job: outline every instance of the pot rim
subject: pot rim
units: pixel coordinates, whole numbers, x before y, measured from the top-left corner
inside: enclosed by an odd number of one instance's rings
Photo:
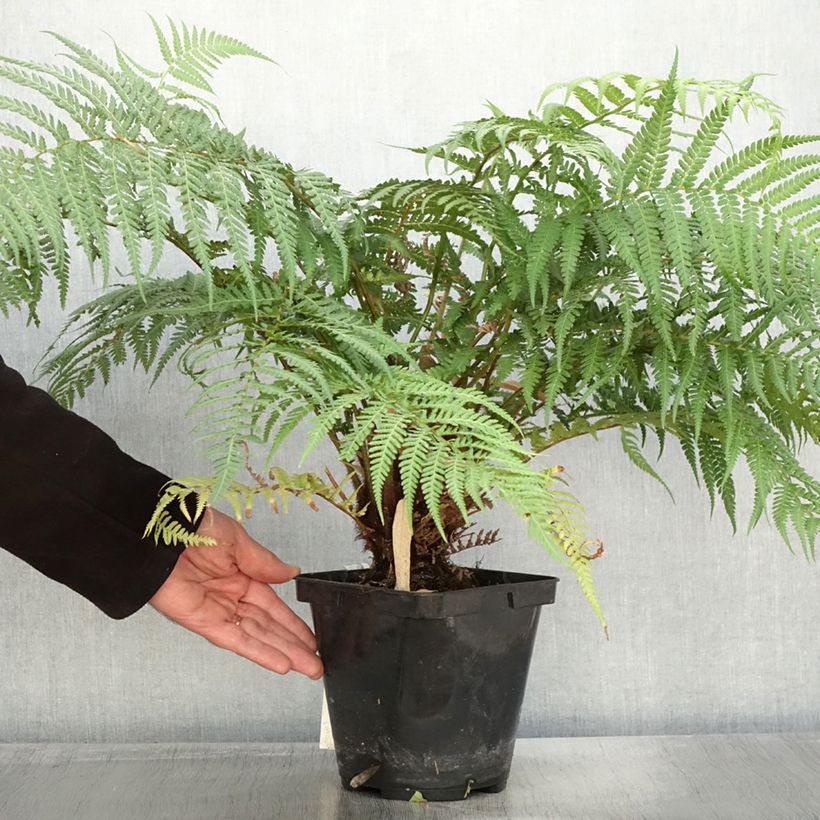
[[[483,610],[489,607],[518,609],[554,603],[558,577],[479,568],[474,571],[490,583],[467,589],[424,592],[395,590],[391,588],[362,585],[355,580],[364,570],[333,570],[300,574],[296,579],[297,599],[315,606],[328,606],[371,605],[401,617],[430,618],[444,618]]]

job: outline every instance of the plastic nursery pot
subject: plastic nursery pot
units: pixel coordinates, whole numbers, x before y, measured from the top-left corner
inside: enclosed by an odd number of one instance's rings
[[[418,791],[426,801],[461,800],[474,791],[502,791],[506,784],[541,605],[554,602],[557,578],[478,569],[476,573],[482,585],[472,589],[426,593],[404,592],[358,584],[362,571],[335,571],[305,574],[296,578],[298,600],[310,603],[320,652],[325,666],[324,681],[339,770],[344,788],[378,789],[384,798],[408,800]]]

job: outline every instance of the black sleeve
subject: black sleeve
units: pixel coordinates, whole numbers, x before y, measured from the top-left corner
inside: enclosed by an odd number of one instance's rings
[[[159,546],[141,535],[169,477],[123,453],[111,438],[94,425],[58,404],[46,392],[26,385],[23,377],[0,360],[0,546],[51,578],[83,595],[109,616],[116,619],[127,617],[146,604],[174,568],[182,547]]]

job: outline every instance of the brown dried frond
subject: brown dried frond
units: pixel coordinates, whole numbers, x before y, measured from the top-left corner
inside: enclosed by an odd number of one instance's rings
[[[595,551],[590,554],[584,554],[583,557],[589,561],[594,560],[602,556],[604,552],[604,543],[599,539],[587,539],[582,545],[582,549],[588,546],[595,545],[596,547]]]
[[[486,530],[482,528],[478,531],[458,533],[450,542],[448,550],[448,555],[453,555],[464,550],[480,546],[487,546],[501,540],[499,534],[499,529],[491,530]]]
[[[265,480],[263,476],[255,471],[251,465],[250,460],[250,449],[248,443],[244,440],[240,442],[245,452],[245,468],[248,473],[260,487],[268,487],[270,486]]]
[[[496,320],[488,320],[479,325],[469,325],[469,327],[475,329],[478,336],[497,331],[499,324]]]
[[[400,273],[406,273],[409,263],[409,259],[396,250],[392,250],[387,252],[385,259],[385,263],[390,267]]]

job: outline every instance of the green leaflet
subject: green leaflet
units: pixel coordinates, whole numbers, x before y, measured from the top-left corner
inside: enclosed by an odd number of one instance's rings
[[[667,484],[648,462],[641,451],[641,447],[637,435],[635,428],[625,426],[621,428],[621,441],[624,451],[633,463],[641,470],[649,475],[661,484],[672,499],[675,500],[671,490]]]
[[[561,223],[551,214],[544,214],[539,221],[528,242],[526,276],[529,287],[530,303],[535,304],[536,293],[540,290],[544,301],[549,293],[549,280],[550,276],[549,265],[552,253],[561,238]]]

